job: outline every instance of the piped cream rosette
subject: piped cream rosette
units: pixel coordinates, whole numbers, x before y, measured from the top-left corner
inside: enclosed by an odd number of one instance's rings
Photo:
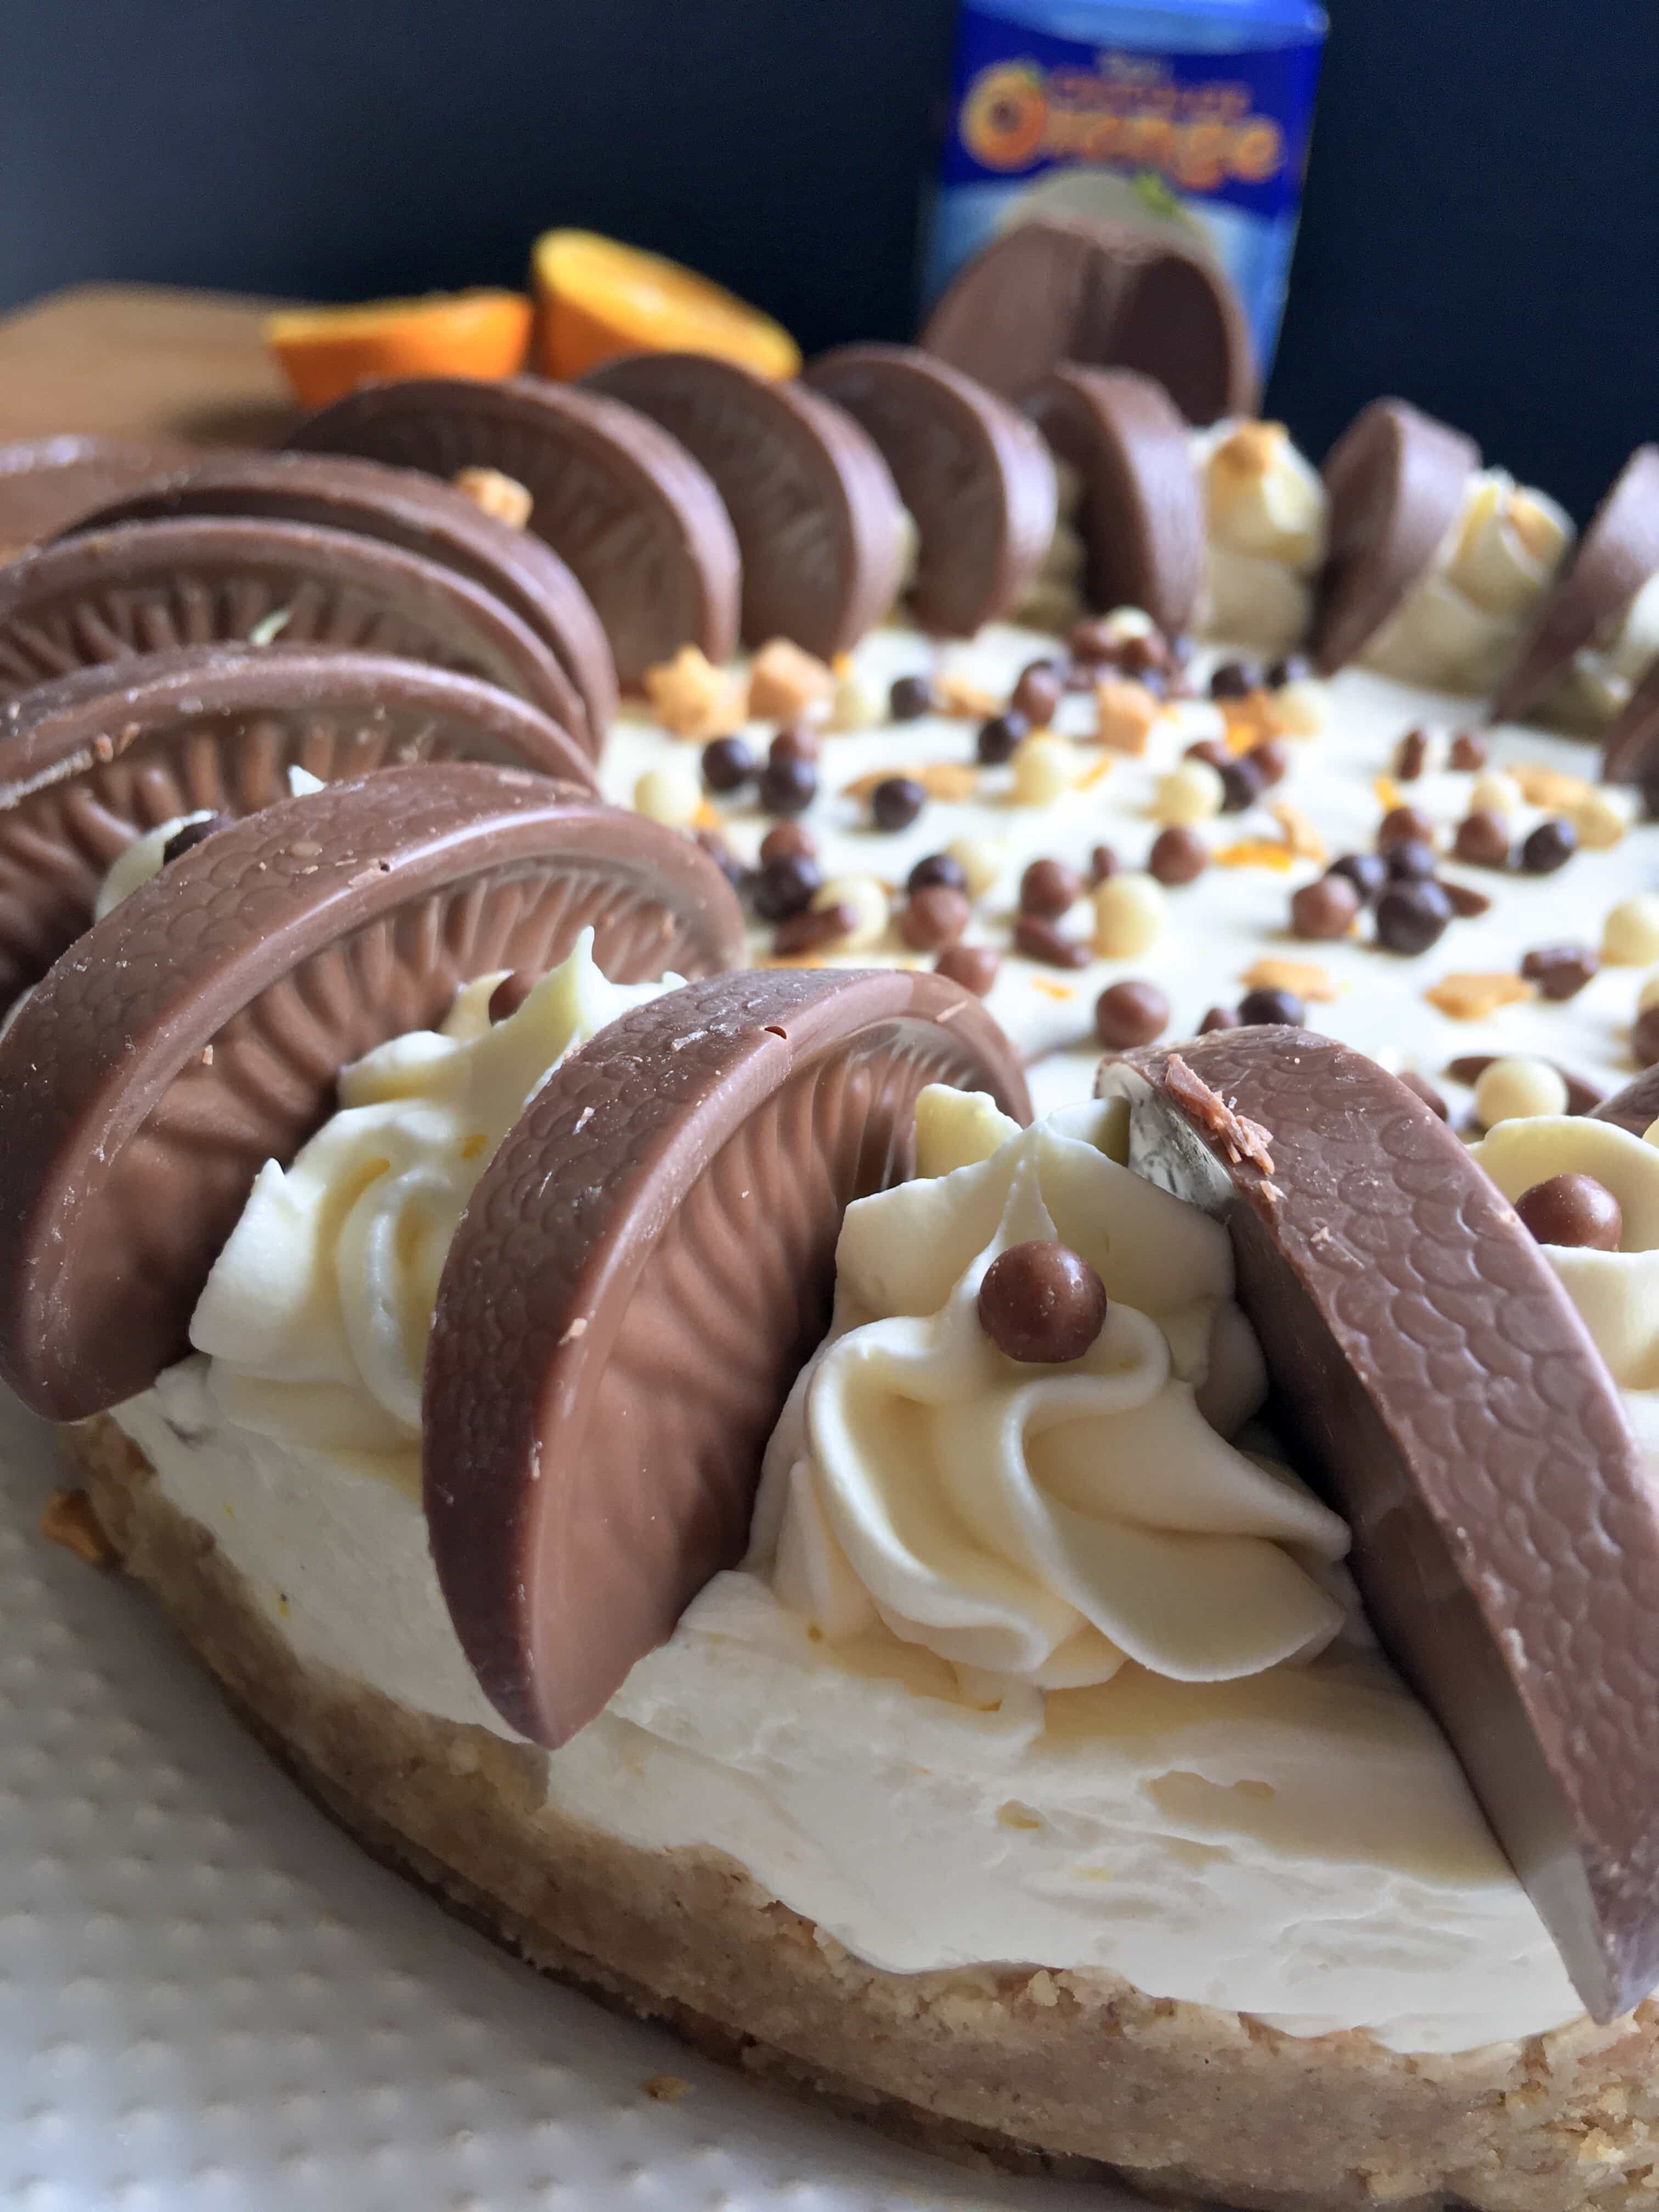
[[[1311,619],[1314,584],[1326,554],[1329,498],[1318,472],[1296,447],[1283,423],[1229,421],[1192,434],[1191,452],[1205,499],[1207,532],[1206,583],[1200,626],[1209,634],[1276,653],[1284,653],[1304,638]]]
[[[1593,1176],[1618,1199],[1622,1215],[1621,1239],[1617,1251],[1545,1244],[1541,1249],[1583,1320],[1625,1399],[1629,1418],[1659,1479],[1659,1122],[1640,1138],[1617,1125],[1583,1116],[1538,1116],[1500,1121],[1475,1148],[1475,1157],[1511,1203],[1537,1184],[1569,1172]]]
[[[1231,1246],[1218,1224],[1133,1174],[1109,1154],[1110,1109],[1093,1103],[1059,1112],[1023,1133],[982,1099],[930,1089],[918,1105],[918,1178],[850,1207],[839,1240],[836,1308],[831,1334],[799,1381],[769,1450],[750,1565],[768,1574],[781,1601],[837,1643],[879,1629],[935,1652],[989,1699],[1015,1682],[1052,1690],[1106,1682],[1130,1661],[1175,1681],[1228,1680],[1317,1653],[1344,1626],[1341,1581],[1330,1571],[1348,1548],[1347,1528],[1283,1468],[1230,1443],[1261,1405],[1266,1376],[1253,1333],[1234,1298]],[[1104,1328],[1081,1358],[1050,1367],[1014,1362],[985,1334],[975,1308],[981,1280],[998,1254],[1026,1239],[1058,1237],[1097,1269],[1111,1302]]]
[[[223,1417],[246,1429],[295,1445],[374,1457],[394,1479],[418,1486],[422,1375],[440,1276],[460,1214],[504,1134],[567,1054],[624,1011],[678,986],[678,978],[627,986],[611,983],[593,962],[591,929],[564,963],[536,982],[515,1013],[492,1023],[489,1005],[502,975],[486,975],[463,987],[441,1030],[394,1037],[341,1073],[338,1109],[286,1167],[268,1161],[207,1283],[191,1321],[191,1342],[210,1358],[207,1387]]]

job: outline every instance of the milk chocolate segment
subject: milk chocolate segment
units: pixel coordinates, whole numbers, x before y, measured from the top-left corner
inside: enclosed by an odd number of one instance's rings
[[[239,519],[181,519],[136,523],[73,535],[33,551],[0,572],[0,701],[75,669],[180,646],[232,641],[261,646],[277,641],[379,651],[475,675],[530,701],[556,720],[570,687],[550,649],[492,593],[439,563],[351,532],[293,522]]]
[[[882,454],[854,419],[802,386],[764,379],[733,363],[693,353],[648,353],[620,358],[589,372],[582,386],[636,409],[676,439],[708,471],[730,516],[743,560],[741,638],[753,648],[781,636],[826,659],[853,647],[892,605],[901,578],[904,524],[898,495]]]
[[[1609,1121],[1640,1137],[1659,1119],[1659,1063],[1647,1068],[1624,1088],[1590,1109],[1590,1118]]]
[[[238,646],[185,647],[87,668],[25,692],[0,714],[0,1007],[36,981],[89,924],[104,874],[131,839],[177,816],[205,811],[239,817],[290,795],[290,767],[331,783],[422,761],[479,760],[525,769],[597,793],[589,758],[575,740],[526,702],[473,678],[383,655],[277,644],[255,650]]]
[[[1202,582],[1206,539],[1203,502],[1188,449],[1186,428],[1163,389],[1142,374],[1066,365],[1030,395],[1027,409],[1054,453],[1082,478],[1083,495],[1079,523],[1088,551],[1087,590],[1091,605],[1103,612],[1124,605],[1143,608],[1168,635],[1188,629]]]
[[[190,461],[191,451],[185,446],[150,445],[90,435],[68,434],[0,447],[0,561],[9,559],[31,544],[43,541],[140,483]]]
[[[616,671],[599,618],[571,571],[541,538],[495,520],[465,495],[427,475],[360,459],[293,453],[219,455],[145,483],[79,518],[76,531],[147,520],[239,516],[300,523],[350,532],[396,546],[452,569],[499,599],[549,647],[568,680],[568,693],[555,715],[597,758],[617,702]]]
[[[1364,407],[1333,447],[1322,470],[1330,500],[1328,552],[1319,583],[1311,641],[1316,666],[1328,675],[1354,659],[1419,582],[1460,511],[1468,477],[1480,464],[1475,442],[1401,400],[1382,398]]]
[[[1237,295],[1224,271],[1202,255],[1133,228],[1043,215],[1018,224],[986,247],[959,270],[927,320],[920,343],[1008,398],[1019,399],[1063,362],[1130,369],[1160,382],[1188,422],[1204,425],[1225,415],[1254,413],[1258,388],[1247,324]]]
[[[918,534],[917,559],[908,603],[918,624],[934,633],[965,636],[1010,611],[1039,572],[1053,537],[1056,516],[1054,472],[1047,447],[1027,420],[987,386],[916,348],[865,343],[837,349],[807,365],[805,381],[855,417],[881,451]]]
[[[1226,1220],[1238,1265],[1238,1293],[1261,1341],[1273,1390],[1273,1412],[1300,1468],[1352,1524],[1354,1571],[1378,1636],[1446,1733],[1500,1841],[1546,1923],[1589,2011],[1605,2022],[1642,1999],[1659,1978],[1659,1505],[1620,1395],[1580,1317],[1532,1238],[1454,1134],[1407,1086],[1344,1045],[1301,1030],[1238,1030],[1106,1064],[1097,1087],[1127,1103],[1130,1164]]]
[[[337,1072],[389,1037],[441,1021],[462,981],[495,969],[546,970],[592,926],[598,963],[617,981],[720,970],[743,957],[742,914],[720,871],[689,840],[548,780],[498,765],[440,764],[393,769],[278,803],[205,839],[94,924],[22,1003],[0,1049],[0,1375],[38,1412],[76,1419],[133,1395],[186,1349],[190,1313],[264,1160],[289,1158],[330,1110]]]
[[[829,1322],[840,1220],[849,1201],[902,1179],[911,1169],[915,1098],[929,1082],[990,1091],[1004,1109],[1025,1120],[1030,1104],[1012,1048],[976,1000],[941,977],[920,972],[845,971],[744,974],[693,987],[623,1016],[553,1074],[496,1152],[459,1227],[441,1280],[424,1382],[424,1491],[433,1554],[457,1630],[486,1693],[514,1726],[540,1743],[559,1744],[599,1710],[636,1660],[661,1642],[708,1577],[742,1556],[764,1446],[790,1387]]]
[[[1638,685],[1607,732],[1602,755],[1601,778],[1604,782],[1636,787],[1649,793],[1659,793],[1659,660],[1656,662]]]
[[[528,526],[569,564],[599,615],[623,684],[638,684],[645,670],[691,642],[714,661],[728,658],[737,642],[740,562],[730,520],[708,474],[678,442],[639,414],[594,392],[523,376],[489,384],[459,379],[422,379],[367,386],[315,414],[292,435],[290,446],[311,452],[355,454],[425,471],[449,482],[463,468],[489,465],[523,484],[533,496]]]
[[[1518,719],[1543,698],[1580,650],[1594,643],[1620,620],[1639,589],[1659,568],[1659,446],[1647,444],[1636,448],[1602,500],[1560,577],[1547,594],[1492,703],[1492,720]],[[1638,780],[1613,771],[1610,757],[1607,780],[1618,781]]]

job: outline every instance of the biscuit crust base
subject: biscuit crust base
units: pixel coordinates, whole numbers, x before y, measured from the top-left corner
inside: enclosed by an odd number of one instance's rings
[[[96,1516],[128,1568],[155,1594],[255,1730],[319,1802],[363,1844],[540,1969],[675,2029],[703,2052],[823,2097],[885,2131],[952,2156],[1074,2179],[1121,2177],[1160,2203],[1281,2212],[1634,2212],[1659,2207],[1659,2002],[1606,2029],[1582,2021],[1544,2036],[1452,2056],[1394,2054],[1360,2033],[1292,2039],[1238,2014],[1148,1997],[1112,1976],[1000,1966],[900,1976],[867,1966],[757,1887],[733,1861],[708,1850],[644,1851],[544,1808],[539,1752],[412,1712],[357,1682],[300,1662],[274,1632],[209,1534],[163,1498],[148,1462],[112,1421],[104,1416],[61,1433],[86,1474]]]

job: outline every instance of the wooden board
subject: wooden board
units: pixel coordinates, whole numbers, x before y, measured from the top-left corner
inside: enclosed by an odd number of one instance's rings
[[[0,444],[70,431],[213,445],[268,445],[298,417],[283,380],[259,339],[260,318],[279,301],[159,287],[100,284],[68,289],[0,319]]]

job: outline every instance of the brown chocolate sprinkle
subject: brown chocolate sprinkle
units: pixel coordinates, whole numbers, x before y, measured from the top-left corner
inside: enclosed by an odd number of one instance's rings
[[[1080,1358],[1097,1339],[1108,1316],[1109,1301],[1102,1279],[1091,1265],[1073,1249],[1053,1239],[1033,1239],[1013,1246],[999,1255],[984,1273],[977,1297],[977,1314],[985,1333],[1007,1357],[1023,1364],[1058,1364]]]
[[[1522,977],[1536,984],[1543,999],[1562,1002],[1577,995],[1600,970],[1600,956],[1587,944],[1564,943],[1532,949],[1524,955],[1520,971]]]
[[[1528,1188],[1516,1200],[1516,1214],[1540,1244],[1616,1252],[1623,1233],[1622,1209],[1615,1194],[1595,1176],[1571,1171],[1551,1177]]]
[[[1162,1078],[1165,1091],[1224,1152],[1235,1167],[1246,1162],[1269,1176],[1274,1172],[1271,1132],[1255,1122],[1240,1117],[1193,1070],[1179,1054],[1170,1054]]]
[[[1450,905],[1455,916],[1461,919],[1478,918],[1491,909],[1493,901],[1490,895],[1474,887],[1447,879],[1441,879],[1439,884]]]

